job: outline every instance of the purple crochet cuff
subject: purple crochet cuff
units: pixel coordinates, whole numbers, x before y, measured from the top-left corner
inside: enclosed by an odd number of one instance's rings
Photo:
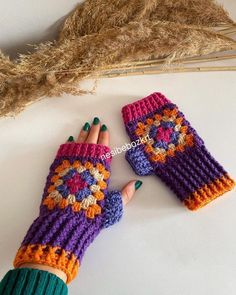
[[[123,117],[127,132],[132,141],[139,139],[144,143],[129,150],[126,155],[127,159],[136,173],[140,175],[146,175],[154,173],[162,179],[176,194],[181,201],[191,210],[195,210],[205,205],[214,199],[233,188],[234,182],[223,168],[212,156],[207,150],[203,141],[185,118],[184,114],[180,112],[177,106],[160,93],[153,93],[147,97],[126,106],[122,110]]]
[[[68,282],[70,282],[76,275],[83,256],[86,249],[102,229],[111,225],[120,220],[123,212],[122,201],[120,191],[108,192],[108,188],[110,173],[110,166],[111,158],[101,157],[105,154],[110,152],[109,148],[103,145],[72,143],[68,143],[60,146],[56,158],[51,166],[44,191],[42,202],[40,208],[40,215],[33,223],[28,231],[16,256],[14,264],[17,267],[24,263],[40,263],[55,267],[64,271],[67,275]]]

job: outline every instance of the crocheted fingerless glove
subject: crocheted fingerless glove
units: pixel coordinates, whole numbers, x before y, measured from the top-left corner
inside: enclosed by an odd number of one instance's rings
[[[120,220],[123,210],[122,201],[120,191],[107,192],[110,173],[110,166],[111,158],[102,159],[102,155],[110,152],[109,148],[105,146],[96,144],[74,143],[68,143],[60,146],[56,158],[51,166],[44,191],[39,217],[35,220],[29,229],[15,258],[14,266],[18,267],[24,263],[36,263],[43,264],[57,268],[63,271],[67,274],[67,282],[70,282],[76,275],[83,256],[86,249],[103,228],[105,228]]]
[[[123,117],[127,132],[133,142],[140,138],[141,144],[128,150],[126,154],[126,158],[134,170],[139,175],[144,175],[155,174],[163,180],[176,194],[181,201],[191,210],[195,210],[205,205],[219,196],[233,188],[234,182],[223,168],[211,155],[207,150],[203,141],[178,109],[178,107],[160,93],[154,93],[145,98],[131,104],[125,106],[122,110]]]

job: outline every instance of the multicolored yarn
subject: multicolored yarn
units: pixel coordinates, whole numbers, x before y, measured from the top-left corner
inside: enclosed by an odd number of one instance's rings
[[[146,145],[145,150],[149,157],[151,162],[158,162],[165,163],[168,156],[173,157],[177,151],[183,152],[188,146],[193,146],[193,142],[194,136],[193,134],[184,121],[183,115],[179,113],[177,108],[166,108],[161,113],[153,115],[153,118],[147,118],[144,123],[142,122],[138,122],[137,127],[135,134],[140,137],[144,137],[149,135],[150,140],[147,141]]]
[[[104,199],[104,191],[107,187],[106,180],[109,178],[110,174],[101,163],[97,163],[95,167],[91,162],[88,161],[83,164],[77,160],[71,163],[67,160],[63,160],[61,164],[55,168],[54,173],[51,179],[51,184],[47,190],[48,194],[43,201],[43,205],[47,205],[48,209],[53,209],[57,206],[62,209],[70,205],[74,212],[78,212],[85,209],[85,213],[88,218],[93,218],[97,215],[101,214],[101,208],[96,202]]]
[[[141,137],[147,138],[149,134],[149,140],[145,141],[142,145],[132,148],[126,153],[126,158],[134,170],[139,175],[157,174],[176,194],[181,201],[191,210],[195,210],[202,207],[216,198],[233,188],[235,183],[223,168],[211,155],[207,150],[203,141],[178,109],[178,107],[160,93],[153,93],[147,97],[123,107],[122,112],[126,129],[132,141],[134,141]]]
[[[111,158],[102,160],[101,156],[109,152],[109,148],[103,145],[72,143],[67,143],[60,146],[55,160],[51,166],[44,192],[39,216],[30,227],[15,258],[14,266],[18,267],[24,263],[37,263],[44,264],[63,270],[67,275],[67,281],[70,282],[76,275],[83,256],[86,249],[98,234],[101,229],[109,226],[120,220],[123,209],[121,196],[120,192],[115,191],[111,192],[107,191],[110,174],[110,166]]]

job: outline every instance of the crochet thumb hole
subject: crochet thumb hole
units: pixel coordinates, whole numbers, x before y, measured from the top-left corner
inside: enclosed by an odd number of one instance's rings
[[[143,145],[139,145],[141,146],[137,146],[128,150],[125,155],[126,159],[129,163],[136,174],[142,176],[151,175],[153,172],[153,168],[146,155],[145,154],[144,150],[145,146]]]
[[[123,214],[123,205],[122,196],[120,191],[112,191],[107,194],[104,207],[103,222],[103,227],[106,228],[112,225],[120,220]]]
[[[140,188],[142,184],[143,183],[139,180],[133,180],[129,182],[122,188],[121,192],[117,191],[113,191],[108,193],[105,204],[104,210],[103,223],[103,227],[108,227],[119,221],[121,219],[123,212],[123,206],[130,202],[134,195],[136,190]]]

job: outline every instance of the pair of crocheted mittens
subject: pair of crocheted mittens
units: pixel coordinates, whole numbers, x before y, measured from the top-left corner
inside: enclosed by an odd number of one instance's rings
[[[50,168],[41,204],[39,217],[35,220],[29,229],[15,258],[14,266],[18,267],[25,263],[36,263],[43,264],[57,268],[67,273],[67,282],[71,281],[77,274],[81,260],[86,249],[102,229],[114,224],[121,218],[123,210],[122,200],[120,192],[116,191],[108,192],[111,158],[103,156],[111,151],[108,147],[96,144],[76,143],[67,143],[61,145],[54,161]],[[138,175],[147,175],[154,174],[161,178],[175,193],[182,202],[191,210],[195,210],[205,205],[214,199],[233,188],[234,182],[223,168],[211,155],[207,150],[203,141],[175,105],[160,93],[155,93],[147,97],[127,106],[122,109],[123,117],[127,132],[132,142],[139,140],[141,144],[131,148],[126,153],[127,160]]]

